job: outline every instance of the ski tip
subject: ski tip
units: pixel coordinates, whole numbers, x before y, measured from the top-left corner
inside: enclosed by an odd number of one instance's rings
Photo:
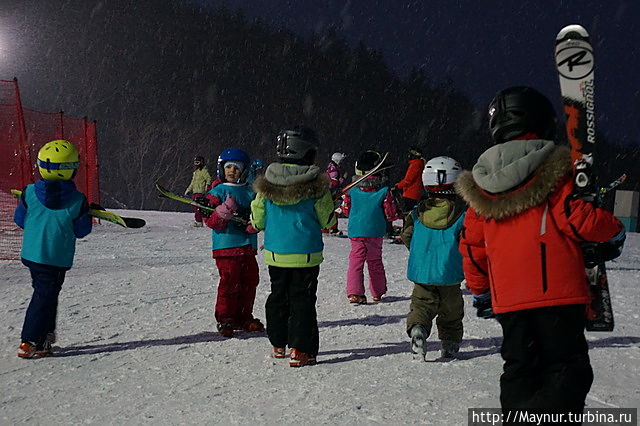
[[[142,219],[138,218],[132,218],[124,217],[122,218],[127,228],[133,228],[131,229],[141,228],[145,226],[146,225],[146,221]]]
[[[589,39],[589,35],[585,28],[580,25],[576,24],[568,25],[561,29],[556,38],[556,42],[560,42],[572,39],[587,40]]]

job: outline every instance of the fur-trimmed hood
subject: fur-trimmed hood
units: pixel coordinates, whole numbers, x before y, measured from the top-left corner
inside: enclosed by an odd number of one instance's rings
[[[324,193],[328,191],[330,180],[328,176],[315,165],[308,166],[278,163],[272,163],[266,168],[265,175],[257,178],[253,185],[255,191],[262,194],[264,198],[269,199],[279,204],[293,204],[305,199],[316,199],[322,197]]]
[[[472,172],[466,171],[460,175],[455,185],[456,191],[478,214],[488,219],[501,220],[518,214],[545,201],[556,188],[562,179],[572,171],[569,150],[566,146],[555,146],[552,141],[530,140],[516,140],[494,146],[481,155]]]

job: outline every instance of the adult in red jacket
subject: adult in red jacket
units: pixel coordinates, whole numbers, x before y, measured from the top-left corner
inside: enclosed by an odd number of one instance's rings
[[[408,213],[417,203],[423,196],[422,174],[425,163],[424,157],[421,151],[415,147],[411,147],[408,152],[409,160],[409,164],[403,180],[397,183],[396,187],[402,191],[403,203],[402,209],[404,213]]]
[[[474,306],[479,308],[479,317],[491,305],[503,329],[504,338],[501,353],[505,362],[500,384],[503,411],[523,408],[581,413],[593,379],[584,332],[585,305],[590,301],[580,243],[584,241],[605,242],[624,234],[624,227],[610,212],[597,208],[590,202],[573,197],[572,167],[568,148],[553,144],[556,122],[553,107],[541,93],[527,87],[514,87],[498,93],[490,106],[490,129],[496,144],[482,154],[471,172],[466,172],[458,178],[456,189],[470,206],[465,219],[460,244],[467,286],[474,295]]]

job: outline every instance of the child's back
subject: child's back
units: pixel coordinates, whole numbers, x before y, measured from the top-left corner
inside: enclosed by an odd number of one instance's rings
[[[89,207],[85,196],[78,191],[72,180],[79,166],[79,156],[75,147],[67,141],[57,140],[45,144],[38,152],[38,166],[42,179],[33,184],[27,185],[23,191],[20,202],[14,214],[14,222],[24,230],[21,256],[23,264],[30,269],[32,280],[33,294],[26,313],[21,335],[22,342],[19,347],[18,356],[22,358],[30,358],[48,356],[51,352],[51,346],[55,339],[56,317],[58,302],[58,296],[64,281],[66,271],[72,267],[75,251],[76,239],[88,235],[92,229],[92,222],[88,213]]]
[[[345,194],[342,209],[343,214],[349,217],[348,232],[351,247],[347,272],[346,287],[347,298],[350,303],[366,304],[364,281],[364,266],[366,263],[369,273],[369,287],[373,301],[378,303],[387,291],[387,281],[382,256],[382,248],[383,238],[387,230],[387,223],[398,218],[397,207],[393,196],[390,191],[386,177],[379,173],[374,173],[366,178]],[[355,169],[356,175],[354,179],[366,174],[382,161],[382,156],[378,152],[369,150],[360,154],[356,160]]]
[[[318,331],[315,304],[319,270],[323,251],[322,228],[327,229],[335,223],[334,207],[329,188],[327,175],[313,164],[317,148],[317,140],[312,130],[302,127],[295,127],[282,131],[278,137],[277,153],[281,162],[269,164],[264,176],[258,178],[254,185],[258,195],[251,205],[251,223],[256,229],[264,230],[264,258],[269,267],[271,291],[266,304],[267,332],[276,358],[284,358],[287,345],[291,349],[290,366],[295,367],[315,364],[319,346]]]
[[[430,333],[433,320],[436,319],[439,337],[442,342],[441,355],[446,358],[455,357],[462,339],[464,307],[460,285],[464,277],[462,265],[462,257],[458,250],[458,244],[467,205],[453,192],[453,186],[461,170],[460,164],[450,157],[436,157],[426,163],[422,176],[423,187],[430,198],[422,200],[406,217],[402,234],[403,243],[410,249],[407,271],[407,278],[415,283],[411,299],[410,311],[407,318],[407,334],[412,338],[412,351],[424,359],[426,352],[426,340]]]

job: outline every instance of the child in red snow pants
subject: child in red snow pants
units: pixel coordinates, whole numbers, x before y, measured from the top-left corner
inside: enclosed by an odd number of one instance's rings
[[[257,286],[259,282],[259,274],[257,262],[254,254],[246,254],[242,255],[214,257],[220,275],[220,279],[215,309],[215,317],[218,323],[229,323],[240,326],[253,319],[252,315]]]

